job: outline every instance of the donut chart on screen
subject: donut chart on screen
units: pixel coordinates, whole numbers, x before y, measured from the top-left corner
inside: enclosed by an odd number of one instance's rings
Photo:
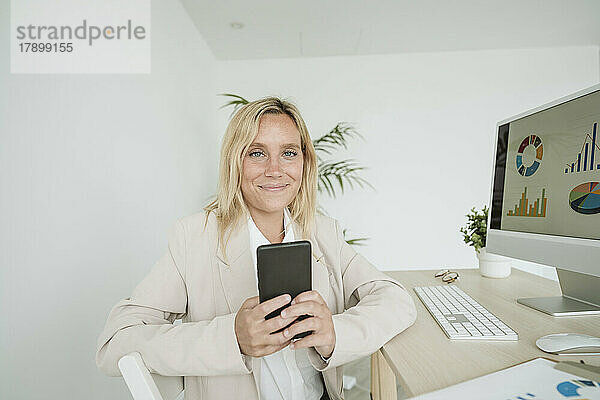
[[[542,160],[543,152],[543,145],[539,136],[531,135],[524,138],[519,147],[516,157],[516,165],[518,173],[524,176],[531,176],[536,172],[540,165]],[[523,165],[523,154],[526,148],[530,145],[534,147],[536,154],[535,159],[531,165],[527,166]]]
[[[600,213],[600,182],[587,182],[582,184],[581,184],[572,189],[569,195],[569,202],[572,209],[576,212],[582,214],[595,214]]]

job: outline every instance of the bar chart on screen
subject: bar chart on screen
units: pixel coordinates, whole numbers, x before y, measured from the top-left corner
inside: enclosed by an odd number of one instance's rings
[[[600,147],[598,143],[598,122],[593,122],[592,133],[586,133],[584,142],[577,156],[577,160],[566,164],[564,171],[565,174],[572,173],[578,173],[600,169]]]
[[[548,200],[545,194],[545,188],[542,188],[541,193],[541,199],[539,196],[531,205],[527,195],[527,187],[525,187],[518,204],[514,206],[514,210],[508,210],[507,216],[541,217],[546,217],[547,204]]]

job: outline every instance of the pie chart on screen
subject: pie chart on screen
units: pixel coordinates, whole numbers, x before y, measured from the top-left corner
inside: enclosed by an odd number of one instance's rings
[[[587,182],[582,184],[581,184],[572,189],[569,195],[569,202],[572,209],[578,213],[583,214],[595,214],[600,213],[600,182]]]

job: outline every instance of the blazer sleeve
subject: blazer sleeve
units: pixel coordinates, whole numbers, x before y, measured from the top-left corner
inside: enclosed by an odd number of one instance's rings
[[[98,338],[96,357],[97,367],[105,374],[111,376],[121,376],[118,366],[118,360],[123,356],[134,351],[139,351],[149,372],[167,376],[202,376],[243,374],[250,373],[240,351],[234,327],[235,314],[222,315],[206,321],[189,322],[173,325],[174,320],[182,318],[187,313],[187,292],[185,280],[186,243],[184,227],[180,220],[170,229],[168,249],[153,267],[148,275],[135,287],[131,296],[118,302],[109,313],[104,329]]]
[[[356,251],[346,242],[336,220],[335,227],[340,257],[344,299],[344,312],[332,316],[336,338],[336,344],[333,352],[329,359],[325,362],[312,347],[309,353],[310,360],[314,367],[321,371],[336,367],[375,352],[396,335],[412,325],[416,319],[416,308],[411,296],[401,284],[380,271]]]

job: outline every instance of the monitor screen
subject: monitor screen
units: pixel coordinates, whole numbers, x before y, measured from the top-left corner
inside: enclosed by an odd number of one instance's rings
[[[600,239],[600,89],[532,114],[499,125],[491,209],[490,228],[500,230],[592,239]]]

